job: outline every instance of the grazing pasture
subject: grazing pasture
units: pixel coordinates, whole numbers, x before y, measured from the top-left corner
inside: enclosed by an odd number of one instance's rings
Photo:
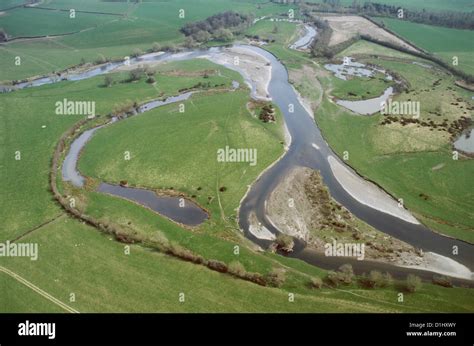
[[[104,2],[97,0],[78,1],[68,0],[46,2],[43,6],[60,9],[75,8],[85,11],[117,12],[124,15],[120,16],[76,12],[76,19],[68,19],[69,12],[23,8],[11,11],[19,14],[0,16],[0,28],[4,28],[8,33],[37,35],[65,33],[87,28],[87,30],[68,36],[8,43],[0,45],[0,64],[3,68],[0,72],[0,81],[19,79],[36,75],[47,74],[78,64],[82,61],[93,62],[102,55],[108,58],[123,58],[137,49],[147,51],[156,42],[163,46],[181,44],[184,40],[184,36],[179,30],[186,22],[202,20],[216,13],[232,10],[257,16],[286,13],[292,6],[254,0],[247,1],[231,0],[187,0],[165,1],[147,1],[134,4],[126,2]],[[20,66],[15,65],[15,59],[18,55],[23,60]],[[180,17],[180,10],[184,10],[184,18]]]
[[[310,278],[316,276],[312,267],[299,261],[282,258],[287,267],[287,284],[280,288],[264,287],[210,270],[202,266],[183,261],[133,244],[129,255],[124,253],[124,245],[110,239],[96,230],[73,219],[66,218],[26,237],[24,241],[39,243],[41,260],[35,262],[22,258],[11,258],[1,261],[2,265],[24,277],[43,290],[80,312],[386,312],[451,311],[470,312],[474,303],[470,289],[460,288],[447,289],[427,284],[416,294],[407,294],[403,305],[392,302],[397,290],[393,287],[374,290],[364,290],[350,285],[339,291],[326,287],[316,291],[307,286]],[[5,290],[1,297],[9,302],[2,306],[2,311],[59,312],[58,307],[25,289],[22,297],[32,303],[27,306],[14,297],[23,291]],[[4,282],[2,273],[2,284],[12,288],[19,284],[8,279]],[[295,293],[296,300],[291,303],[287,300],[289,291]],[[75,293],[76,302],[69,302],[70,293]],[[179,302],[179,293],[185,293],[185,302]],[[262,258],[261,253],[248,256]],[[279,261],[269,260],[276,266]]]
[[[472,1],[468,0],[453,0],[449,1],[443,0],[374,0],[370,2],[385,4],[388,5],[399,6],[403,8],[411,9],[416,10],[421,10],[423,9],[440,12],[445,11],[452,11],[469,12],[473,10],[473,6]],[[352,4],[354,0],[341,0],[341,4],[348,6]],[[322,0],[306,0],[309,2],[318,3],[322,3]],[[360,3],[364,4],[364,1],[360,1]]]
[[[463,30],[413,23],[396,19],[386,18],[378,18],[377,20],[384,23],[386,27],[418,46],[436,55],[451,65],[453,61],[453,57],[458,57],[458,63],[457,68],[471,74],[474,74],[474,31],[468,30]]]

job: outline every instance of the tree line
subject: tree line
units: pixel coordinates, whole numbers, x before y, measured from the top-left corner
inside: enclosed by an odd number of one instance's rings
[[[228,11],[211,16],[204,20],[188,23],[179,30],[188,38],[201,43],[206,42],[212,39],[223,41],[232,41],[234,33],[239,33],[250,25],[253,20],[252,16],[231,11]]]

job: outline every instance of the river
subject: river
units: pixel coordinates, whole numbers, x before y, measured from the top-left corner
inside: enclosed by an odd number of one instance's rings
[[[324,139],[317,125],[300,102],[297,93],[288,81],[288,74],[284,65],[272,54],[258,47],[238,45],[263,56],[271,62],[272,75],[268,90],[273,101],[281,110],[292,140],[287,152],[282,158],[260,176],[250,189],[242,201],[239,210],[239,226],[248,238],[265,247],[269,242],[255,237],[249,232],[249,215],[254,212],[262,225],[275,234],[279,233],[268,220],[265,208],[267,199],[273,190],[285,175],[294,167],[304,166],[319,170],[333,198],[359,218],[381,231],[427,252],[431,252],[448,257],[468,267],[471,271],[474,266],[474,245],[435,233],[423,225],[408,222],[364,204],[352,197],[340,184],[335,177],[328,161],[328,157],[332,156],[342,165],[352,171],[332,150]],[[324,268],[335,268],[340,265],[342,259],[322,256],[299,242],[291,256]],[[198,50],[182,53],[169,53],[147,56],[146,59],[166,61],[184,60],[201,57],[211,58],[221,50],[215,47],[207,50]],[[407,272],[411,270],[377,262],[343,260],[352,263],[356,272],[373,268],[390,268],[391,273]],[[125,63],[114,63],[102,67],[71,76],[70,79],[77,80],[93,77],[113,70]],[[95,128],[83,139],[81,146],[75,142],[71,145],[72,159],[67,170],[80,176],[76,169],[78,154],[87,141],[98,128]],[[145,206],[150,207],[144,199],[140,202],[140,196],[134,190],[135,196],[123,196],[123,189],[115,190],[110,188],[105,192],[136,201]],[[58,78],[42,78],[40,83],[31,82],[17,87],[29,87],[58,82]],[[130,64],[139,63],[145,59],[139,57],[132,60]],[[290,112],[289,107],[292,103],[294,111]],[[178,222],[185,223],[180,215]],[[457,250],[457,254],[453,254],[454,246]],[[195,214],[191,217],[196,224]],[[233,67],[241,73],[241,69]],[[233,68],[231,65],[224,66]]]

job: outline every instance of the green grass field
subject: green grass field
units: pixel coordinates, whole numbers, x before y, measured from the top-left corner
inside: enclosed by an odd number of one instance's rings
[[[75,82],[64,82],[0,95],[0,194],[1,242],[23,235],[20,241],[39,243],[39,258],[36,262],[29,259],[0,257],[0,266],[20,275],[35,286],[81,312],[474,312],[474,298],[470,289],[460,288],[447,289],[427,283],[415,294],[406,294],[404,303],[397,302],[400,287],[396,284],[382,289],[368,290],[354,284],[337,288],[310,289],[310,278],[326,276],[326,271],[295,259],[257,250],[237,229],[236,209],[249,184],[283,152],[282,118],[277,110],[277,123],[264,124],[248,112],[249,91],[245,87],[229,92],[233,79],[244,85],[241,75],[205,60],[197,59],[159,65],[153,85],[145,82],[123,83],[128,76],[127,71],[110,74],[115,84],[105,88],[103,76]],[[59,181],[61,192],[79,197],[79,209],[103,222],[116,224],[126,231],[147,237],[161,235],[203,257],[229,263],[238,260],[249,271],[267,274],[273,268],[284,268],[287,279],[281,288],[264,287],[184,261],[139,245],[131,245],[131,255],[124,254],[124,244],[67,215],[54,200],[48,182],[53,151],[61,134],[84,117],[55,115],[55,102],[62,99],[95,101],[98,120],[118,107],[178,94],[180,90],[200,83],[210,83],[212,90],[201,91],[185,102],[185,113],[177,113],[177,105],[169,105],[125,120],[98,131],[87,146],[80,161],[80,170],[94,179],[115,182],[126,179],[131,184],[154,188],[172,188],[190,195],[211,213],[211,219],[196,229],[185,229],[152,211],[125,200],[86,189],[77,190]],[[410,148],[420,146],[424,137],[409,131],[378,132],[377,117],[353,117],[325,100],[316,115],[318,124],[337,153],[350,148],[350,164],[397,196],[425,222],[436,230],[471,241],[474,221],[470,208],[472,196],[468,181],[474,173],[472,160],[450,161],[450,148],[444,136],[432,136],[427,149],[410,152]],[[92,62],[100,54],[110,57],[128,56],[134,48],[148,49],[154,43],[180,43],[183,39],[178,29],[187,21],[199,20],[228,9],[260,15],[286,12],[289,7],[260,0],[207,0],[145,1],[138,4],[92,0],[46,0],[41,4],[47,7],[119,13],[125,17],[89,14],[90,18],[98,18],[101,24],[88,31],[65,37],[0,45],[0,80],[18,79],[59,70],[85,59]],[[444,107],[443,117],[454,119],[459,115],[449,103],[453,97],[469,97],[468,93],[460,90],[446,91],[453,81],[440,72],[434,73],[396,59],[378,63],[405,76],[413,89],[404,99],[420,94],[431,108]],[[288,46],[296,37],[296,25],[279,21],[277,33],[272,22],[261,21],[245,33],[276,39],[267,48],[293,70],[308,64],[315,69],[324,87],[337,83],[320,71],[320,61],[313,61],[308,54],[289,50]],[[63,308],[0,270],[0,312],[66,312]],[[225,146],[258,149],[257,165],[216,162],[216,150]],[[38,9],[18,9],[6,14],[20,12],[19,22],[0,16],[13,32],[22,33],[39,26],[44,18],[67,13],[55,11],[30,19],[21,16],[22,11],[46,12]],[[307,75],[297,85],[315,100],[322,93]],[[68,22],[59,20],[50,26],[41,26],[44,33],[67,32]],[[446,78],[434,91],[426,89],[440,76]],[[340,86],[332,91],[360,90],[353,84]],[[430,199],[426,202],[418,197],[420,191],[429,191]],[[176,14],[180,8],[186,9],[186,19],[180,20]],[[123,150],[131,151],[132,161],[123,161]],[[358,42],[354,47],[363,53],[368,46]],[[77,23],[78,27],[87,27],[96,19]],[[14,56],[22,56],[22,65],[14,66]],[[0,7],[15,5],[18,1],[6,0]],[[296,293],[295,302],[288,302],[288,293]],[[187,295],[184,304],[178,301],[179,293]],[[240,255],[234,255],[234,245],[240,245]],[[374,94],[383,86],[374,84]],[[22,160],[14,160],[18,150]],[[430,169],[442,163],[442,169]],[[77,301],[68,301],[72,293]]]
[[[190,196],[195,195],[199,204],[211,210],[211,223],[226,224],[230,220],[235,220],[236,216],[235,210],[250,184],[254,181],[258,173],[279,157],[283,151],[281,125],[281,120],[276,123],[264,124],[249,113],[245,107],[249,99],[247,91],[237,91],[229,93],[212,95],[195,95],[185,103],[185,113],[178,113],[178,105],[169,105],[119,123],[102,130],[93,137],[81,156],[78,168],[86,175],[104,181],[115,183],[125,179],[132,184],[144,187],[165,189],[171,187]],[[227,146],[234,148],[257,149],[257,164],[251,167],[248,162],[224,163],[217,161],[217,150]],[[129,161],[123,160],[123,151],[130,151],[133,158]],[[218,191],[223,187],[227,188],[225,192]]]
[[[10,239],[41,223],[54,217],[59,213],[55,203],[51,203],[51,197],[48,186],[49,159],[61,134],[83,116],[63,116],[55,114],[55,102],[64,98],[71,100],[88,100],[96,102],[96,113],[104,115],[109,113],[117,106],[140,102],[163,96],[175,95],[179,89],[192,86],[201,81],[230,85],[233,79],[240,80],[240,75],[203,60],[194,61],[193,70],[215,69],[221,71],[221,76],[213,75],[206,79],[202,77],[185,77],[179,78],[160,74],[156,75],[157,85],[147,84],[144,79],[137,83],[118,83],[109,88],[103,88],[104,77],[98,77],[80,82],[64,82],[32,89],[26,89],[13,93],[0,95],[0,138],[2,142],[0,154],[3,163],[1,168],[5,183],[2,186],[2,195],[7,197],[0,200],[0,212],[3,222],[2,239]],[[177,64],[170,64],[167,68],[172,69],[182,65],[183,71],[190,70],[189,63],[184,62]],[[128,78],[126,73],[112,75],[116,82]],[[15,160],[15,151],[21,151],[21,160]]]
[[[415,23],[389,18],[378,18],[377,20],[384,23],[388,28],[420,47],[438,56],[450,64],[453,62],[453,57],[458,57],[458,63],[457,68],[471,74],[474,74],[474,48],[472,43],[474,40],[474,31],[454,29],[427,25]]]
[[[402,0],[375,0],[371,2],[384,4],[388,5],[399,6],[410,9],[419,10],[425,9],[434,11],[438,12],[447,11],[452,11],[469,12],[473,10],[473,3],[469,0]],[[352,4],[354,2],[351,0],[341,0],[340,3],[347,6]],[[322,3],[322,0],[308,0],[308,2],[318,3]],[[361,1],[359,3],[363,4],[365,2]]]
[[[405,126],[394,124],[387,126],[379,125],[384,116],[362,117],[352,115],[348,112],[325,100],[316,113],[317,122],[329,144],[340,156],[346,149],[350,154],[349,164],[362,175],[376,182],[397,198],[403,198],[406,207],[412,211],[432,228],[441,232],[474,243],[474,216],[471,209],[474,191],[467,182],[474,173],[474,163],[470,159],[453,160],[449,135],[443,131],[430,131],[427,127]],[[408,62],[366,58],[361,61],[376,64],[391,71],[395,71],[410,83],[410,91],[396,96],[393,100],[404,101],[414,100],[420,102],[421,113],[420,118],[425,121],[433,120],[439,123],[444,119],[451,121],[458,119],[460,115],[469,115],[462,105],[453,105],[459,97],[469,106],[470,93],[460,88],[448,89],[453,87],[454,79],[442,71],[429,69]],[[334,77],[320,78],[326,89],[339,85],[340,81]],[[366,88],[360,85],[359,93],[365,92]],[[441,80],[440,85],[432,86],[437,80]],[[429,113],[441,111],[439,116]],[[432,169],[440,164],[442,169]],[[426,201],[424,195],[429,196]]]
[[[65,11],[53,11],[40,9],[18,8],[7,12],[0,17],[0,25],[11,38],[22,37],[29,37],[49,35],[58,35],[76,32],[89,28],[92,29],[105,23],[115,20],[116,16],[103,15],[84,13],[76,13],[76,18],[70,18],[70,13]],[[31,23],[36,23],[36,25],[31,25]]]
[[[0,271],[0,288],[2,292],[0,299],[0,310],[3,312],[28,313],[35,312],[44,312],[61,313],[65,311],[62,308],[54,304],[30,288],[19,282],[10,276]]]
[[[120,58],[130,55],[136,48],[144,50],[150,49],[155,41],[163,45],[183,43],[184,36],[178,31],[185,23],[204,19],[211,15],[231,9],[235,11],[252,14],[257,17],[265,15],[286,13],[291,6],[256,0],[247,1],[233,0],[186,0],[141,2],[137,4],[131,4],[90,0],[78,3],[72,0],[49,1],[45,6],[56,8],[76,8],[84,10],[127,13],[125,17],[80,13],[76,13],[76,22],[66,18],[67,12],[24,9],[13,10],[23,13],[31,19],[22,18],[15,20],[17,16],[10,15],[0,16],[0,28],[6,26],[5,31],[35,33],[62,33],[74,31],[78,28],[87,27],[95,21],[99,23],[97,27],[69,36],[24,42],[12,42],[0,46],[0,63],[3,67],[0,73],[0,81],[18,79],[49,73],[80,63],[82,59],[91,62],[96,60],[100,54],[110,58]],[[22,62],[20,66],[15,65],[15,56],[21,56]],[[179,9],[185,9],[185,18],[179,18]],[[52,24],[44,25],[45,17],[50,18],[47,22]],[[41,17],[38,13],[44,13]]]
[[[261,20],[247,30],[245,34],[252,35],[257,35],[261,39],[273,41],[265,45],[263,48],[276,56],[285,62],[285,66],[289,68],[301,68],[302,62],[307,61],[309,62],[309,54],[293,50],[289,48],[290,44],[297,40],[298,36],[298,25],[294,23],[284,22],[272,22],[268,20]]]
[[[0,5],[0,11],[2,11],[10,8],[16,6],[24,4],[24,1],[22,0],[3,0]]]
[[[110,13],[121,14],[125,14],[136,6],[136,2],[132,1],[108,1],[86,0],[75,1],[67,0],[43,0],[41,6],[50,8],[59,9],[69,9],[73,8],[77,11],[90,11]]]
[[[347,149],[350,154],[349,164],[362,175],[376,182],[397,198],[403,198],[406,207],[412,211],[420,220],[431,228],[445,234],[474,243],[474,215],[471,210],[473,191],[468,182],[474,171],[473,161],[465,158],[458,161],[452,160],[452,146],[449,134],[443,131],[430,131],[429,128],[397,125],[380,126],[381,117],[357,117],[324,99],[323,103],[316,111],[316,121],[326,139],[340,156]],[[455,78],[436,68],[430,69],[412,63],[415,61],[433,66],[431,62],[365,41],[358,41],[337,55],[337,57],[350,56],[356,57],[358,61],[374,64],[400,75],[409,83],[409,92],[396,95],[395,100],[402,101],[420,101],[422,121],[442,122],[445,118],[448,122],[470,115],[468,107],[472,106],[471,93],[454,85]],[[366,83],[358,83],[359,78],[346,82],[339,80],[323,68],[325,60],[318,60],[316,64],[308,63],[304,57],[292,57],[291,63],[297,66],[305,64],[316,69],[313,78],[317,76],[323,87],[326,96],[333,95],[345,96],[349,89],[357,95],[363,95],[368,91]],[[300,93],[315,103],[319,97],[319,93],[309,87],[297,82],[295,84]],[[423,194],[430,195],[425,201]],[[287,63],[283,55],[283,63]],[[435,111],[441,115],[434,115]],[[439,164],[442,168],[436,169]]]
[[[304,286],[301,281],[310,279],[302,274],[295,275],[289,270],[289,286],[280,289],[263,287],[208,270],[204,267],[185,262],[133,245],[129,256],[124,254],[124,245],[111,240],[94,229],[68,218],[64,218],[30,235],[24,241],[39,243],[41,258],[36,262],[19,258],[2,259],[1,265],[15,272],[69,306],[81,312],[376,312],[451,311],[470,312],[474,303],[470,290],[461,288],[447,289],[425,284],[418,294],[406,294],[404,303],[397,303],[397,290],[391,288],[368,291],[349,286],[340,290],[330,289],[313,290]],[[13,296],[23,292],[20,287],[18,291],[4,291],[8,303],[1,306],[1,311],[58,312],[58,307],[29,291],[24,292],[24,303]],[[18,284],[7,278],[5,286],[17,289]],[[295,302],[289,302],[287,295],[295,292]],[[178,299],[180,293],[185,293],[185,302],[181,303]],[[71,293],[75,293],[75,302],[68,301]]]
[[[372,78],[358,77],[347,80],[343,80],[335,78],[333,81],[333,85],[334,89],[330,93],[338,99],[353,100],[359,100],[377,97],[383,94],[384,90],[393,85],[393,82],[386,80],[383,74],[378,73]],[[361,91],[361,83],[363,83],[364,87]]]
[[[389,48],[370,42],[363,40],[359,40],[347,48],[337,54],[336,57],[341,59],[345,56],[357,57],[358,56],[365,56],[371,55],[389,57],[413,61],[424,61],[429,64],[429,61],[424,60],[409,54],[398,51],[394,49]]]

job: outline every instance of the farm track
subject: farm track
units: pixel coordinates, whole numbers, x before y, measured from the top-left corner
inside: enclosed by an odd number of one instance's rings
[[[53,303],[57,305],[66,311],[72,313],[78,313],[80,312],[64,303],[50,294],[35,285],[14,272],[0,265],[0,272],[2,272],[18,281]]]

